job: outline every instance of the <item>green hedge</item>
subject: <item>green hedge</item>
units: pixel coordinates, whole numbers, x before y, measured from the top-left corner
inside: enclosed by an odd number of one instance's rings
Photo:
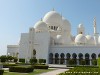
[[[98,66],[92,65],[67,65],[67,67],[89,67],[94,68],[98,68]]]
[[[29,63],[30,62],[32,64],[36,64],[37,63],[37,59],[30,59]]]
[[[86,60],[82,59],[84,60],[80,60],[80,65],[86,65]]]
[[[39,63],[41,64],[42,63],[46,63],[46,59],[38,59]]]
[[[93,59],[95,60],[92,60],[92,65],[97,65],[97,60]]]
[[[19,61],[20,62],[25,63],[25,59],[20,58]]]
[[[49,66],[47,65],[34,65],[34,67],[33,65],[34,69],[48,69]]]
[[[3,64],[3,68],[8,68],[14,66],[19,66],[16,64]]]
[[[33,67],[29,66],[13,66],[15,67],[10,67],[9,70],[9,72],[17,72],[26,73],[33,72],[34,68],[33,70]]]
[[[69,65],[76,65],[77,63],[76,64],[76,59],[69,59],[68,62]]]
[[[3,75],[4,71],[5,70],[0,70],[0,75]]]

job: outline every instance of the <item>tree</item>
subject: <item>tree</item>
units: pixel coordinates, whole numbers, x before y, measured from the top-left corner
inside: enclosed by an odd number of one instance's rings
[[[1,62],[6,62],[7,58],[6,55],[2,55],[1,58],[0,56]]]
[[[11,56],[7,56],[7,61],[10,61],[14,59],[15,58]]]
[[[16,57],[13,58],[15,63],[16,62],[18,61],[18,58]]]

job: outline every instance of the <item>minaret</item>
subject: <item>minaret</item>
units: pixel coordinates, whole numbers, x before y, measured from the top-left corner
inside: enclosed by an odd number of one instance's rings
[[[95,17],[93,22],[94,30],[94,34],[98,33],[97,32],[96,25],[96,19]]]
[[[95,17],[93,23],[94,31],[94,35],[95,45],[98,45],[98,36],[99,38],[97,31],[96,23],[96,19]]]

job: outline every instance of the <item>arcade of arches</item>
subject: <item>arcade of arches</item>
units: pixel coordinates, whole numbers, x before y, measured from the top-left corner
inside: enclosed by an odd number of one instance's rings
[[[49,64],[69,64],[68,61],[70,59],[74,59],[77,65],[80,65],[80,60],[84,59],[85,60],[85,64],[88,65],[92,65],[92,60],[96,60],[98,56],[99,58],[100,56],[100,54],[96,55],[97,54],[93,53],[91,55],[87,53],[86,54],[78,53],[80,54],[72,53],[74,54],[66,53],[67,54],[61,53],[62,54],[54,53],[56,54],[50,53],[49,56]]]

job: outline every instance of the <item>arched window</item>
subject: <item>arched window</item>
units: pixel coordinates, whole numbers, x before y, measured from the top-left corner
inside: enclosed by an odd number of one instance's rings
[[[53,64],[53,53],[50,53],[49,56],[49,63],[52,64]]]
[[[55,58],[58,58],[59,56],[59,54],[57,53],[55,53]]]
[[[92,53],[91,57],[93,58],[91,59],[96,59],[96,54],[94,53]]]
[[[57,53],[55,53],[55,64],[59,64],[59,54]]]
[[[66,55],[67,59],[70,59],[70,55],[71,57],[70,53],[67,53]]]
[[[78,57],[80,58],[78,59],[83,59],[83,54],[81,53],[79,53]]]
[[[65,56],[64,53],[61,53],[60,56],[62,58],[66,57]]]
[[[79,63],[81,66],[81,60],[83,60],[83,54],[81,53],[78,54],[79,59]]]
[[[85,59],[89,59],[89,54],[87,52],[85,55]]]
[[[99,59],[100,57],[100,52],[98,55]]]
[[[77,55],[78,54],[74,53],[72,55],[73,59],[76,59]]]
[[[53,26],[51,26],[51,29],[53,29]]]
[[[85,59],[86,63],[85,61],[86,65],[90,65],[90,61],[89,56],[90,56],[87,52],[85,55]]]
[[[65,57],[64,53],[61,53],[60,56],[60,64],[64,64],[65,62],[64,56]]]

